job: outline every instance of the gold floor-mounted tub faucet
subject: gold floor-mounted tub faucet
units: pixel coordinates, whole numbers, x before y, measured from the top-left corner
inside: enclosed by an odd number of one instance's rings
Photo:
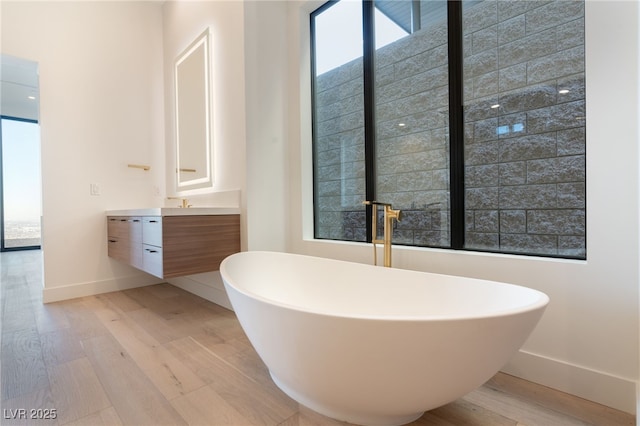
[[[393,222],[394,219],[400,222],[401,218],[401,210],[397,209],[393,209],[391,204],[374,201],[364,201],[363,204],[372,206],[372,239],[374,255],[374,265],[377,265],[377,249],[376,244],[384,244],[384,267],[391,267],[392,261],[392,244]],[[381,240],[377,238],[377,206],[383,206],[384,220],[383,239]]]

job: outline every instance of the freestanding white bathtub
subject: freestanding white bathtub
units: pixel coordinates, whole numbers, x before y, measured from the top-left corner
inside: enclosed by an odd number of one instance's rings
[[[549,300],[544,293],[524,287],[488,281],[381,267],[300,255],[270,252],[242,252],[226,258],[221,264],[220,271],[230,300],[241,325],[278,386],[296,401],[326,416],[362,425],[395,425],[407,423],[421,416],[423,412],[451,402],[480,386],[494,375],[523,344],[539,320]]]

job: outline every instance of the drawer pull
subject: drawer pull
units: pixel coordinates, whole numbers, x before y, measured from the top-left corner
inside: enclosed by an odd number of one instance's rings
[[[117,241],[118,240],[109,239],[109,241],[108,239],[109,243],[116,243]]]
[[[159,252],[157,250],[145,249],[147,252],[151,253],[155,253]]]

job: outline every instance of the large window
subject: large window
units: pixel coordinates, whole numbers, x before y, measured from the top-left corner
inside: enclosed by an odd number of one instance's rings
[[[404,212],[403,220],[396,224],[393,237],[396,244],[576,258],[586,258],[584,23],[584,1],[547,1],[346,1],[329,2],[312,14],[314,190],[315,238],[370,242],[370,224],[362,200],[388,201]]]
[[[8,117],[2,116],[0,122],[0,250],[39,249],[41,242],[41,201],[40,156],[40,136],[38,123],[32,120]]]

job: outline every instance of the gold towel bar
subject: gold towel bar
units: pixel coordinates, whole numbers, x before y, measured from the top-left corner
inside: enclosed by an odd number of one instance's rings
[[[150,170],[150,166],[144,165],[132,164],[128,164],[128,167],[133,168],[137,168],[142,169],[146,171]]]

